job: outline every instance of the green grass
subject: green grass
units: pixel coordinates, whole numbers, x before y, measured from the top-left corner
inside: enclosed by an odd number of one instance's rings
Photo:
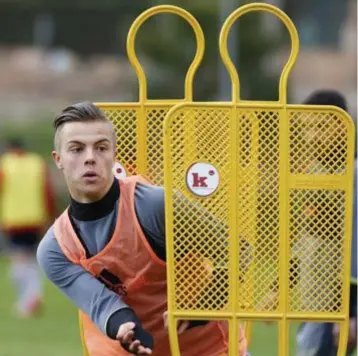
[[[0,356],[77,356],[81,355],[81,346],[79,336],[76,309],[68,302],[64,296],[49,283],[46,283],[45,288],[46,295],[45,302],[45,307],[43,316],[32,320],[19,320],[13,316],[13,308],[14,294],[8,276],[8,265],[4,259],[0,257],[0,289],[1,293],[0,314]]]
[[[0,356],[81,356],[81,345],[79,335],[76,309],[72,305],[54,286],[49,283],[45,282],[45,305],[44,314],[37,319],[27,320],[19,320],[13,316],[13,300],[14,296],[8,276],[8,265],[6,260],[0,257],[0,289],[1,293],[0,314]],[[274,325],[270,326],[260,323],[256,323],[254,327],[252,341],[250,348],[251,356],[277,356],[277,329]],[[297,326],[293,326],[290,331],[291,333],[291,349],[290,356],[294,356],[294,333]]]
[[[252,339],[251,344],[249,348],[250,353],[254,356],[278,356],[278,332],[276,324],[272,325],[267,325],[260,322],[254,324]],[[290,327],[290,356],[295,356],[295,334],[299,325],[295,324]]]

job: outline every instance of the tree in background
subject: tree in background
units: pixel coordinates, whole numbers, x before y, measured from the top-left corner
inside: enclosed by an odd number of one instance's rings
[[[147,5],[145,1],[123,0],[79,0],[75,1],[67,0],[20,0],[14,1],[0,0],[0,45],[13,46],[29,46],[36,45],[36,29],[40,21],[45,17],[50,21],[52,34],[48,44],[48,48],[64,48],[74,51],[77,55],[88,56],[94,54],[125,54],[125,40],[126,32],[130,23]]]
[[[119,56],[125,55],[125,39],[131,24],[138,15],[147,8],[162,4],[170,4],[180,6],[191,12],[198,20],[203,28],[206,39],[206,50],[204,60],[195,79],[195,100],[218,100],[219,64],[218,37],[221,26],[218,6],[221,0],[153,0],[147,1],[119,0],[80,0],[75,2],[68,0],[19,0],[15,2],[0,1],[2,10],[0,14],[0,44],[13,46],[34,44],[36,21],[44,15],[52,22],[53,36],[47,41],[49,48],[67,48],[86,59],[95,54],[105,54]],[[193,31],[185,21],[177,16],[160,14],[147,22],[138,35],[137,48],[148,78],[149,88],[149,96],[153,98],[181,98],[183,94],[183,85],[186,72],[194,56],[195,46]],[[239,69],[243,98],[271,100],[277,98],[277,84],[278,80],[265,72],[263,64],[267,55],[276,50],[281,43],[278,35],[275,39],[265,36],[265,32],[261,31],[262,13],[247,15],[240,19],[233,29],[238,31],[237,42]],[[238,0],[238,7],[246,2]],[[137,90],[133,87],[133,93],[137,96]]]

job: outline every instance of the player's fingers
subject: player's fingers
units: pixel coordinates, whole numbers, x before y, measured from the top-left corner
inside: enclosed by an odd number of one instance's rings
[[[139,340],[135,340],[131,345],[130,344],[129,351],[137,355],[151,355],[152,353],[151,349],[145,347],[141,345]]]
[[[130,345],[129,348],[128,348],[130,352],[135,352],[136,354],[140,345],[140,341],[138,340],[133,341]]]
[[[163,314],[164,329],[165,328],[167,331],[168,327],[168,313],[166,310]]]
[[[148,355],[152,355],[152,350],[148,348],[142,347],[144,346],[139,346],[137,354],[138,355],[144,356]]]
[[[135,328],[135,324],[132,322],[128,322],[123,324],[119,327],[117,335],[117,339],[121,341],[127,333]]]
[[[178,326],[178,334],[182,334],[189,326],[190,325],[189,321],[181,321]]]
[[[122,343],[127,344],[133,343],[132,342],[134,334],[134,331],[130,330],[132,331],[128,331],[124,336],[122,340]]]

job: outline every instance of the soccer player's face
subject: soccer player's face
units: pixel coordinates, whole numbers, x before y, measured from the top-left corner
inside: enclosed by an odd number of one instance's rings
[[[66,182],[71,196],[76,200],[84,203],[98,200],[104,196],[113,182],[113,175],[112,170],[115,160],[115,152],[113,130],[110,124],[100,121],[92,122],[78,122],[66,123],[61,129],[57,150],[53,152],[53,158],[58,168],[63,171]]]

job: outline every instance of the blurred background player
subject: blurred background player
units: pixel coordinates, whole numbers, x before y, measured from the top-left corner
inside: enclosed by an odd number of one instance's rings
[[[327,212],[322,210],[322,206],[317,206],[316,197],[308,196],[302,207],[302,213],[306,222],[305,228],[300,232],[300,236],[296,236],[292,247],[293,255],[290,260],[290,289],[298,288],[300,294],[301,302],[305,309],[317,310],[321,307],[311,300],[315,294],[313,289],[320,290],[321,296],[326,293],[333,270],[339,267],[340,261],[333,262],[328,260],[323,250],[330,249],[331,238],[338,243],[338,237],[331,231],[328,236],[322,236],[314,221],[320,221],[320,215]],[[304,322],[300,326],[296,337],[297,347],[296,356],[336,356],[338,343],[339,331],[338,326],[332,323]],[[356,349],[357,335],[357,210],[356,203],[357,181],[357,165],[355,157],[354,195],[352,241],[352,259],[350,293],[350,327],[347,351],[347,355],[352,355]],[[304,105],[326,105],[335,106],[347,111],[346,101],[342,94],[333,90],[316,90],[304,101]],[[329,159],[330,150],[321,150],[319,156],[314,152],[307,153],[300,164],[304,167],[306,173],[312,174],[320,172],[326,172]],[[305,143],[310,147],[320,139],[320,146],[328,149],[332,138],[329,134],[322,134],[324,128],[318,129],[318,125],[311,122],[302,133]],[[263,309],[278,302],[278,281],[275,281],[271,287],[273,292],[262,304]],[[321,265],[321,269],[327,271],[317,282],[317,274],[312,272],[314,260],[317,265],[317,260]],[[336,215],[331,212],[332,218]]]
[[[35,256],[36,249],[41,235],[54,214],[54,197],[51,187],[49,174],[44,159],[38,154],[25,150],[24,144],[21,139],[11,139],[6,143],[4,152],[0,158],[0,219],[2,231],[4,235],[10,260],[10,274],[16,293],[16,315],[23,318],[30,317],[41,310],[43,293],[42,280]]]
[[[332,323],[306,323],[301,325],[297,335],[297,356],[305,356],[309,355],[316,356],[335,356],[337,353],[339,330],[339,326]],[[355,155],[354,200],[353,212],[352,245],[352,274],[350,288],[350,326],[347,351],[347,355],[352,355],[356,349],[357,337],[357,205],[357,160]],[[333,105],[347,111],[347,105],[346,100],[341,93],[333,90],[318,90],[306,99],[305,105]],[[310,170],[322,170],[322,168],[327,158],[324,153],[311,163]],[[309,276],[308,271],[302,273],[301,260],[291,261],[292,272],[301,269],[301,276]],[[307,208],[307,215],[312,214],[313,219],[317,214],[324,213],[315,209],[314,205]],[[305,256],[312,256],[313,251],[319,252],[320,248],[314,248],[313,244],[306,240],[305,243],[312,250]],[[315,132],[310,132],[308,136],[312,138],[316,136]],[[307,286],[307,281],[302,280],[303,284]],[[309,265],[307,260],[303,265]],[[327,270],[327,278],[330,274]]]

